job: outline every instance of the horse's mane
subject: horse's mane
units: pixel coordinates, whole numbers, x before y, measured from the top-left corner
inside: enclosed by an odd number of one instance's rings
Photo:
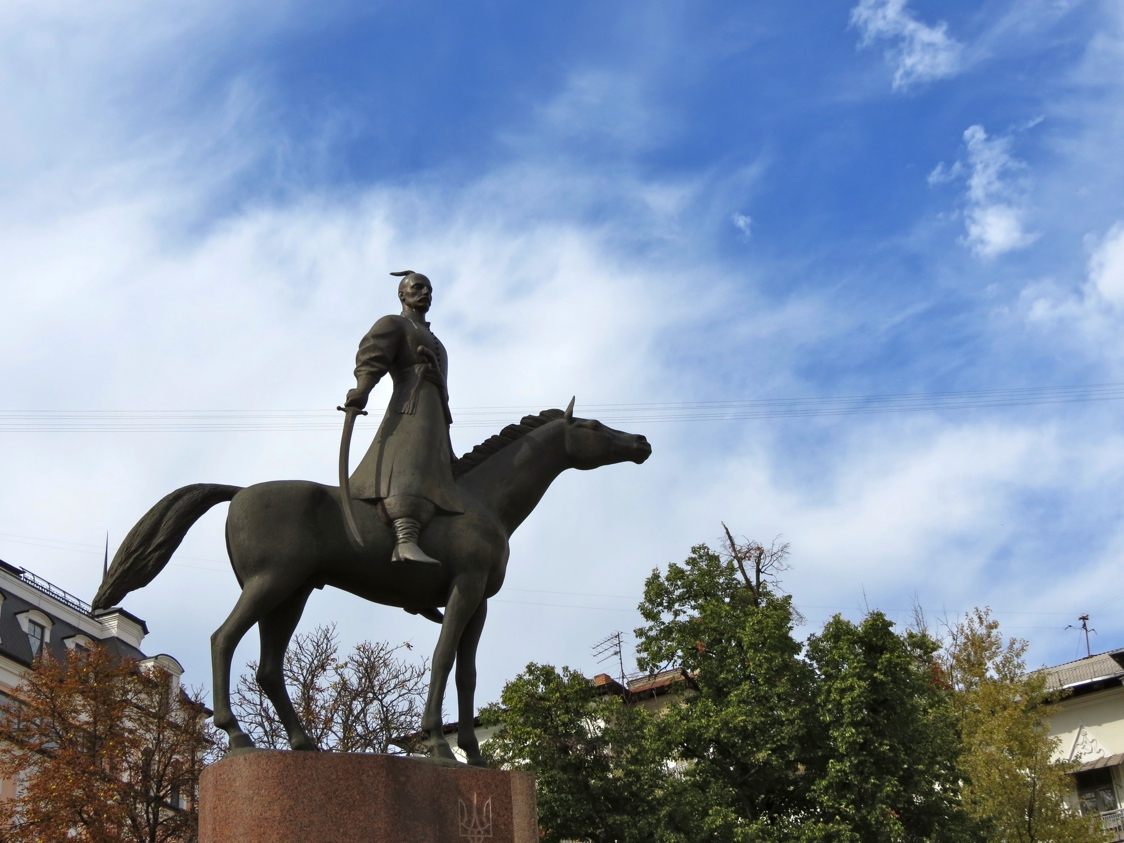
[[[472,449],[453,463],[452,472],[454,477],[461,477],[507,446],[547,423],[563,417],[565,413],[559,409],[546,409],[536,415],[524,416],[519,423],[506,426],[500,433],[492,436]]]

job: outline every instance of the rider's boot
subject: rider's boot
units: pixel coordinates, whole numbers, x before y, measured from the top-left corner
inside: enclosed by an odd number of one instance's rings
[[[397,542],[392,555],[392,561],[406,561],[433,564],[440,564],[440,562],[425,554],[417,544],[420,528],[418,520],[407,517],[402,517],[394,519],[394,526]]]

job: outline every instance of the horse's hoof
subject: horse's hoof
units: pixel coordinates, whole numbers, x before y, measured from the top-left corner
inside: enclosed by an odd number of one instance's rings
[[[489,769],[489,766],[482,755],[476,754],[478,755],[470,756],[467,759],[467,764],[474,767],[486,769]]]
[[[320,747],[315,744],[310,738],[307,737],[290,742],[290,746],[293,751],[308,751],[317,752],[321,751]]]
[[[460,763],[447,741],[442,739],[442,740],[431,742],[429,748],[429,754],[431,758]]]
[[[239,733],[229,738],[229,743],[226,757],[233,757],[258,751],[258,749],[251,738],[243,733]]]

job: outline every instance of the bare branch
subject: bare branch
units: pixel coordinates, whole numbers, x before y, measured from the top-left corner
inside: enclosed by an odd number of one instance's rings
[[[382,642],[360,642],[348,658],[340,659],[336,627],[330,624],[296,636],[286,654],[283,673],[288,690],[307,733],[322,749],[344,752],[370,752],[387,753],[410,751],[391,743],[396,738],[418,732],[427,688],[428,661],[408,661],[401,656],[412,647],[407,643],[395,646]],[[286,733],[255,675],[256,665],[251,662],[247,673],[241,676],[232,702],[237,716],[258,745],[276,748],[288,748]]]
[[[723,542],[723,557],[736,564],[743,579],[754,595],[755,601],[760,600],[762,584],[779,585],[779,574],[789,569],[791,565],[786,561],[789,554],[790,543],[781,541],[781,535],[776,536],[768,547],[755,540],[751,540],[743,536],[740,544],[734,537],[725,523],[721,521],[725,536]],[[751,577],[747,564],[753,572]]]

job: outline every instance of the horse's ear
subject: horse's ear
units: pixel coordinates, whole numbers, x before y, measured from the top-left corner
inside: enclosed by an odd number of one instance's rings
[[[571,400],[564,414],[564,419],[566,423],[573,423],[573,413],[576,397],[575,395]]]

